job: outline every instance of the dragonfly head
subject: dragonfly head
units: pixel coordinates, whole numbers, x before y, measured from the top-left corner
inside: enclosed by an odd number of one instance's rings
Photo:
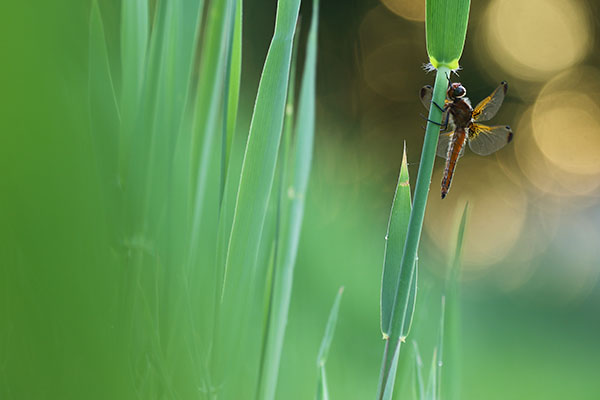
[[[448,98],[452,99],[456,99],[464,97],[466,94],[466,90],[462,84],[460,83],[452,83],[448,89],[447,94]]]

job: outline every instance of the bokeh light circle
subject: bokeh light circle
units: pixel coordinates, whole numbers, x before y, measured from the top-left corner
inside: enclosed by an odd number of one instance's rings
[[[515,159],[520,171],[531,185],[529,192],[533,197],[545,197],[544,201],[540,204],[550,208],[546,211],[561,209],[564,205],[560,201],[555,204],[547,195],[556,196],[558,199],[568,197],[589,195],[600,186],[600,180],[596,175],[572,173],[561,168],[549,159],[540,148],[536,139],[533,116],[535,107],[533,106],[523,112],[521,117],[516,125],[514,143]]]
[[[496,62],[505,70],[515,76],[526,80],[543,81],[553,74],[575,65],[587,55],[592,46],[592,29],[584,3],[580,1],[570,0],[494,0],[490,5],[484,18],[485,38],[488,50]]]
[[[380,0],[389,10],[402,17],[408,20],[415,21],[425,21],[425,2],[422,0]]]
[[[395,101],[414,101],[420,88],[416,81],[407,77],[421,73],[422,62],[428,59],[424,45],[425,35],[423,27],[416,24],[407,28],[398,23],[398,18],[388,11],[382,4],[367,12],[359,27],[359,52],[364,81],[371,90],[384,98]],[[422,41],[418,39],[420,34],[422,37]]]
[[[439,196],[439,183],[442,177],[443,168],[437,168],[432,179],[432,192],[429,200],[425,225],[428,234],[436,245],[440,249],[449,257],[455,243],[457,225],[455,215],[457,209],[461,211],[468,200],[470,204],[470,214],[463,249],[463,264],[466,269],[481,270],[499,262],[509,253],[519,237],[526,217],[527,201],[525,194],[499,168],[494,156],[482,157],[470,154],[464,157],[458,163],[450,192],[443,201]],[[444,162],[438,158],[440,164]]]
[[[600,71],[590,67],[584,67],[571,70],[559,75],[547,83],[541,91],[535,104],[532,116],[533,131],[535,140],[542,153],[555,165],[564,171],[574,174],[600,174],[600,96]]]

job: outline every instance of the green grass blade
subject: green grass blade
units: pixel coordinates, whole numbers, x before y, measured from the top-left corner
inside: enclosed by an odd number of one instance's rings
[[[381,323],[381,329],[385,338],[389,337],[392,331],[392,325],[401,323],[401,321],[393,321],[392,318],[393,309],[396,303],[397,293],[399,289],[397,286],[401,272],[401,261],[405,243],[410,213],[412,208],[406,149],[405,144],[399,177],[392,205],[386,237],[380,301]],[[400,332],[402,327],[398,327],[396,331]]]
[[[318,366],[324,366],[327,360],[330,348],[333,338],[338,317],[340,304],[344,289],[342,286],[338,291],[338,292],[333,305],[331,309],[326,328],[319,350],[317,360]]]
[[[415,355],[414,386],[414,393],[417,400],[425,400],[425,391],[423,377],[423,364],[421,356],[416,341],[413,341]]]
[[[225,155],[223,159],[223,163],[226,169],[228,168],[232,144],[235,133],[237,119],[241,81],[242,55],[242,32],[243,10],[243,4],[242,0],[237,0],[236,8],[233,27],[233,34],[232,43],[228,65],[229,72],[226,86],[227,90],[226,99],[226,115],[224,138],[224,145]],[[225,177],[226,173],[222,175]]]
[[[405,145],[402,161],[401,168],[388,224],[381,289],[381,329],[386,342],[379,381],[378,397],[382,399],[386,391],[393,391],[393,382],[395,382],[397,366],[397,354],[410,329],[415,304],[417,285],[416,260],[415,267],[401,269],[401,263],[410,215],[412,209],[406,150]],[[394,352],[389,352],[390,346],[394,346]],[[394,313],[399,307],[403,307],[401,311]]]
[[[416,184],[413,205],[408,224],[406,239],[402,253],[399,271],[395,285],[396,290],[390,311],[390,315],[385,321],[389,321],[387,337],[391,340],[395,338],[402,338],[410,326],[414,304],[414,294],[411,288],[415,279],[417,264],[417,251],[419,244],[435,156],[439,132],[438,125],[428,122]],[[444,66],[438,70],[434,92],[434,100],[443,103],[445,98],[446,80],[445,73],[449,71]],[[386,350],[384,354],[380,376],[379,393],[379,399],[383,395],[382,391],[387,385],[387,381],[391,375],[391,354]],[[431,121],[441,121],[441,111],[435,107],[431,107],[429,117]],[[387,343],[385,349],[389,348]]]
[[[235,5],[235,0],[211,2],[208,9],[201,62],[200,62],[196,102],[195,100],[196,111],[194,119],[194,131],[196,136],[182,138],[181,143],[182,148],[191,148],[191,166],[195,172],[191,173],[194,191],[192,196],[193,200],[191,246],[196,249],[206,213],[214,213],[215,210],[207,209],[206,197],[211,195],[212,189],[208,184],[211,178],[208,174],[216,172],[210,166],[215,164],[217,156],[221,165],[221,152],[215,150],[218,132],[218,124],[222,122],[219,118],[224,105],[223,88],[227,79],[227,61],[232,44],[231,32],[233,28]],[[195,264],[196,254],[192,249],[190,264]]]
[[[435,399],[441,399],[442,391],[442,374],[444,359],[444,352],[445,330],[446,318],[445,320],[446,312],[446,300],[445,296],[442,296],[441,304],[440,329],[438,343],[438,359],[436,368],[436,385],[434,390],[435,394]]]
[[[434,350],[430,369],[429,374],[429,378],[427,387],[426,392],[426,400],[439,400],[436,396],[437,392],[438,365],[438,351],[437,346]]]
[[[470,0],[426,0],[426,27],[427,49],[431,64],[438,70],[442,65],[454,71],[459,68],[459,60],[462,54],[466,35],[470,4]]]
[[[382,385],[384,385],[382,393],[377,397],[383,400],[393,400],[393,395],[395,382],[400,350],[402,342],[401,341],[397,341],[392,354],[391,360],[389,365],[389,369],[387,374],[387,378]]]
[[[227,253],[225,277],[223,288],[224,297],[236,292],[244,282],[239,280],[241,276],[252,270],[257,254],[260,236],[267,208],[268,200],[274,176],[278,150],[281,136],[291,59],[292,45],[300,1],[295,0],[290,2],[281,1],[278,7],[275,32],[268,52],[260,82],[242,168],[229,246]]]
[[[317,389],[316,400],[329,400],[329,394],[327,384],[326,373],[325,368],[326,367],[322,366],[319,369],[319,373]]]
[[[109,213],[119,209],[118,165],[118,129],[120,122],[119,108],[117,103],[106,44],[103,24],[99,6],[95,0],[92,4],[90,19],[89,44],[89,82],[90,129],[93,137],[99,169],[105,196],[108,205],[107,209]]]
[[[260,81],[242,167],[228,248],[226,254],[224,278],[221,294],[221,298],[214,356],[214,369],[219,376],[234,376],[238,370],[231,365],[241,365],[239,350],[244,346],[238,333],[246,331],[253,305],[252,300],[256,295],[256,262],[276,167],[278,150],[282,131],[290,67],[293,40],[300,4],[299,0],[278,2],[275,31],[265,62]]]
[[[136,113],[141,102],[142,87],[144,80],[149,29],[148,0],[143,0],[122,1],[121,14],[121,63],[122,81],[121,104],[122,126],[120,132],[120,164],[125,168],[130,149],[131,132],[135,121]]]
[[[330,312],[326,327],[317,358],[317,363],[320,374],[317,387],[316,399],[328,399],[329,397],[327,387],[327,382],[325,372],[325,367],[335,330],[339,313],[339,309],[344,288],[342,286],[338,292]]]
[[[446,379],[441,381],[444,398],[448,400],[458,400],[460,397],[460,368],[461,364],[460,355],[460,293],[459,289],[461,266],[461,260],[464,237],[466,226],[468,220],[469,204],[467,203],[464,208],[458,229],[456,244],[453,260],[448,271],[448,277],[446,280],[446,313],[444,325],[445,335],[444,343],[445,349],[445,359],[449,360],[444,367]]]
[[[268,336],[265,360],[265,373],[261,382],[261,399],[273,399],[275,395],[276,384],[287,322],[292,290],[294,269],[298,248],[304,212],[306,193],[310,174],[314,139],[316,103],[316,72],[317,56],[318,14],[319,2],[314,0],[312,18],[308,36],[304,68],[299,97],[293,147],[291,156],[292,160],[290,175],[292,180],[284,186],[280,236],[273,290],[271,317],[268,326]]]
[[[275,259],[273,272],[274,278],[270,287],[269,313],[263,340],[264,345],[259,378],[259,385],[257,395],[257,399],[271,399],[275,396],[282,348],[283,344],[289,304],[283,304],[282,300],[275,300],[276,295],[280,297],[282,292],[281,288],[283,275],[278,264],[281,254],[285,254],[288,243],[286,234],[289,230],[290,211],[293,203],[288,196],[287,188],[292,182],[289,163],[295,117],[295,100],[296,86],[295,82],[297,67],[297,57],[300,32],[298,27],[294,40],[289,84],[285,110],[284,125],[281,146],[279,153],[278,174],[278,210]],[[285,316],[285,321],[281,326],[280,321]]]

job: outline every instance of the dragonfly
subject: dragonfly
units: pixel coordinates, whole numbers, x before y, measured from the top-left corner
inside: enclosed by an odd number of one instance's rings
[[[478,155],[487,156],[501,149],[513,139],[513,133],[510,127],[505,125],[489,126],[479,123],[490,120],[496,115],[502,104],[508,88],[507,82],[503,81],[491,94],[480,102],[474,109],[471,105],[470,101],[466,96],[466,88],[460,83],[450,83],[446,93],[447,97],[443,106],[433,103],[437,107],[442,111],[442,121],[437,148],[437,155],[446,159],[444,174],[441,187],[441,198],[444,199],[448,193],[458,160],[463,155],[467,142],[471,150]],[[421,88],[420,97],[428,111],[432,103],[433,89],[428,85]]]

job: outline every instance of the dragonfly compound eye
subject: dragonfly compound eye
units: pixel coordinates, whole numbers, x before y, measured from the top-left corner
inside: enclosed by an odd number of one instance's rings
[[[454,97],[460,98],[466,95],[466,90],[462,85],[457,87],[456,87],[454,91]]]

